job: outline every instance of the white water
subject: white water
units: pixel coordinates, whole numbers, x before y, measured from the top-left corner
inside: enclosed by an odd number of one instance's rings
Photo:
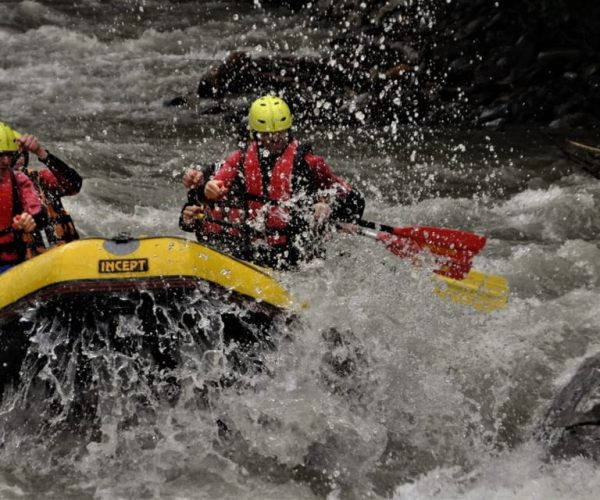
[[[271,376],[258,376],[251,391],[223,390],[211,410],[160,406],[154,421],[137,429],[118,430],[107,417],[104,442],[90,444],[81,459],[53,453],[18,432],[0,450],[0,498],[118,498],[380,498],[594,498],[600,482],[599,467],[583,458],[553,463],[532,435],[551,398],[584,356],[600,352],[600,258],[597,207],[600,184],[567,163],[534,131],[468,134],[404,130],[377,140],[366,130],[303,133],[340,173],[359,185],[368,199],[367,218],[393,224],[426,224],[474,230],[491,238],[475,268],[507,277],[512,288],[508,308],[486,316],[434,298],[428,276],[368,241],[340,236],[329,243],[329,261],[313,263],[296,275],[282,278],[296,296],[311,303],[292,339],[270,355]],[[178,176],[189,164],[217,161],[233,148],[236,140],[220,117],[162,106],[163,100],[192,91],[205,70],[233,49],[247,49],[254,55],[272,53],[280,42],[287,52],[318,53],[327,33],[311,32],[294,20],[230,2],[86,1],[78,3],[18,1],[0,3],[1,84],[0,119],[39,136],[44,144],[80,171],[86,180],[81,194],[65,201],[83,235],[109,236],[126,229],[134,234],[176,234],[179,209],[186,197]],[[353,359],[357,370],[339,378],[323,358]],[[220,417],[239,433],[233,441],[220,440],[215,420]],[[333,326],[349,340],[332,348],[322,337]]]

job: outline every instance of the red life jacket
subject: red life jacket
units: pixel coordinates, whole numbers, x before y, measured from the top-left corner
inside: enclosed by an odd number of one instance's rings
[[[7,171],[2,179],[0,177],[0,264],[10,264],[15,263],[20,260],[20,253],[18,243],[15,239],[15,233],[12,227],[12,222],[15,215],[21,211],[18,208],[20,201],[18,198],[18,194],[15,177],[12,171]]]
[[[252,241],[257,239],[263,232],[268,245],[284,245],[288,241],[285,232],[289,225],[291,217],[289,208],[284,203],[290,200],[292,192],[291,185],[293,168],[298,146],[297,140],[292,140],[275,163],[271,175],[270,181],[265,194],[263,188],[264,184],[258,154],[258,146],[255,141],[251,142],[243,156],[244,193],[230,193],[228,198],[233,199],[237,197],[243,200],[244,207],[229,206],[227,201],[215,203],[213,207],[206,207],[204,213],[210,219],[202,223],[200,233],[225,234],[232,236],[242,236],[241,224],[245,222],[256,223],[252,226],[262,229],[249,235]],[[237,162],[238,172],[242,159],[242,155],[240,151],[234,158]],[[227,224],[219,224],[222,220]]]
[[[79,237],[71,217],[62,204],[61,196],[44,182],[41,171],[29,169],[24,169],[23,172],[33,183],[42,203],[46,208],[48,219],[48,223],[42,231],[38,230],[31,235],[31,242],[27,247],[28,258],[44,252],[48,249],[41,232],[43,231],[49,247],[60,245],[79,239]]]
[[[263,193],[263,181],[258,154],[258,148],[256,142],[252,142],[246,153],[244,164],[244,174],[246,189],[248,196],[248,218],[253,221],[263,217],[267,231],[280,231],[286,229],[290,221],[290,210],[282,203],[291,200],[291,179],[295,156],[298,146],[297,141],[293,139],[282,154],[276,161],[271,174],[270,182],[267,188],[267,194]]]

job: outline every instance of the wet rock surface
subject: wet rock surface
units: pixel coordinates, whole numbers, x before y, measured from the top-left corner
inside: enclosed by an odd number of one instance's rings
[[[578,456],[584,456],[596,460],[600,460],[600,354],[584,361],[573,378],[560,392],[553,402],[544,422],[542,436],[543,440],[550,443],[550,451],[553,456],[559,458],[566,458]]]
[[[328,25],[335,34],[327,50],[316,58],[285,56],[253,57],[244,53],[232,53],[203,77],[198,86],[196,97],[222,99],[248,94],[253,96],[262,92],[277,91],[287,96],[314,121],[321,123],[329,121],[379,125],[413,123],[421,125],[460,125],[495,128],[510,124],[534,123],[558,129],[592,129],[600,127],[600,37],[596,36],[600,24],[600,4],[586,0],[565,3],[559,0],[534,1],[454,0],[443,2],[416,0],[363,1],[359,0],[319,0],[310,2],[287,1],[291,16],[305,26]],[[189,96],[172,99],[168,104],[179,105],[189,103]],[[263,9],[275,8],[275,2],[263,2]],[[221,112],[213,106],[208,112]]]

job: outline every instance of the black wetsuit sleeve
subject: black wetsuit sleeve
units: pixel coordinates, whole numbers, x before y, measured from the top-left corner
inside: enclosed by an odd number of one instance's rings
[[[210,164],[198,169],[203,175],[205,181],[202,185],[189,189],[187,195],[187,201],[183,206],[180,213],[179,222],[179,228],[187,232],[193,232],[195,229],[195,224],[189,225],[185,225],[183,221],[183,212],[187,206],[200,205],[206,202],[206,199],[204,195],[204,188],[205,184],[216,172],[218,165],[216,164]]]
[[[193,232],[194,230],[194,224],[190,225],[188,225],[184,224],[183,219],[183,211],[184,211],[186,207],[191,205],[190,203],[186,203],[182,208],[181,210],[179,219],[178,224],[180,229],[187,232]]]
[[[63,161],[49,152],[48,155],[45,159],[40,161],[48,167],[56,177],[64,190],[70,192],[79,192],[81,188],[83,180],[76,170],[69,166]],[[68,186],[64,186],[64,181],[69,182]]]
[[[365,200],[362,194],[356,189],[352,188],[348,194],[342,199],[337,202],[333,210],[332,217],[335,220],[346,222],[355,222],[359,219],[362,218],[365,206]]]
[[[179,223],[179,228],[187,232],[193,232],[195,229],[195,224],[188,225],[184,224],[183,217],[183,212],[186,207],[201,204],[204,196],[203,191],[203,185],[197,188],[193,188],[188,191],[187,198],[187,202],[183,206],[180,212]]]
[[[204,185],[203,185],[190,189],[187,194],[187,201],[186,205],[198,205],[206,201],[204,194]]]
[[[36,224],[36,230],[39,230],[44,228],[48,224],[48,220],[46,208],[43,205],[41,209],[38,213],[34,214],[36,215],[31,215]]]
[[[217,169],[218,165],[216,164],[211,164],[205,166],[198,169],[202,174],[204,179],[204,183],[196,187],[189,189],[187,196],[187,202],[186,206],[189,205],[199,204],[206,201],[204,194],[204,189],[206,182],[208,182],[215,173]]]
[[[318,189],[313,179],[312,173],[306,161],[302,160],[297,162],[294,167],[295,183],[296,189],[305,193],[312,198],[316,196]],[[316,202],[316,198],[311,201]]]
[[[205,181],[208,181],[215,173],[217,169],[218,165],[219,164],[211,164],[200,168],[200,170],[204,177]]]
[[[187,202],[183,206],[180,212],[179,223],[179,228],[187,232],[194,232],[194,225],[188,225],[184,224],[183,217],[183,213],[186,207],[195,205],[199,205],[203,196],[203,191],[204,185],[188,190],[187,197]]]

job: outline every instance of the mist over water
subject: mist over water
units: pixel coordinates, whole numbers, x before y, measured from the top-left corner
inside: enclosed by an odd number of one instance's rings
[[[486,315],[435,298],[427,269],[417,269],[370,241],[348,235],[335,235],[327,242],[328,257],[280,279],[307,307],[297,324],[285,326],[275,349],[260,353],[266,369],[242,378],[242,382],[198,394],[197,387],[220,378],[226,367],[216,358],[182,366],[175,375],[186,382],[175,405],[153,384],[135,386],[131,400],[125,375],[105,398],[99,436],[49,435],[30,433],[17,414],[4,417],[0,455],[0,498],[399,498],[559,498],[592,499],[600,484],[598,466],[583,459],[553,462],[532,435],[551,398],[584,356],[600,352],[600,224],[597,213],[600,184],[561,157],[536,130],[478,131],[467,132],[399,127],[375,130],[358,128],[296,130],[298,136],[326,158],[335,171],[361,189],[367,199],[365,218],[395,225],[421,224],[465,229],[488,236],[487,246],[475,262],[475,269],[507,277],[512,291],[507,308]],[[201,75],[232,50],[247,50],[251,55],[323,53],[331,34],[327,28],[312,29],[309,21],[283,10],[268,12],[250,2],[126,1],[37,2],[26,0],[0,3],[1,85],[0,119],[20,131],[35,133],[46,147],[77,169],[85,179],[81,194],[64,200],[83,236],[111,236],[125,230],[135,235],[173,235],[192,238],[177,228],[178,213],[186,198],[180,175],[186,167],[220,161],[237,143],[235,112],[250,104],[243,98],[226,101],[231,113],[203,114],[214,102],[206,98],[188,109],[164,107],[164,100],[193,92]],[[59,330],[31,311],[40,345],[50,350]],[[139,324],[118,325],[124,335],[137,331]],[[151,403],[136,406],[143,396]]]

